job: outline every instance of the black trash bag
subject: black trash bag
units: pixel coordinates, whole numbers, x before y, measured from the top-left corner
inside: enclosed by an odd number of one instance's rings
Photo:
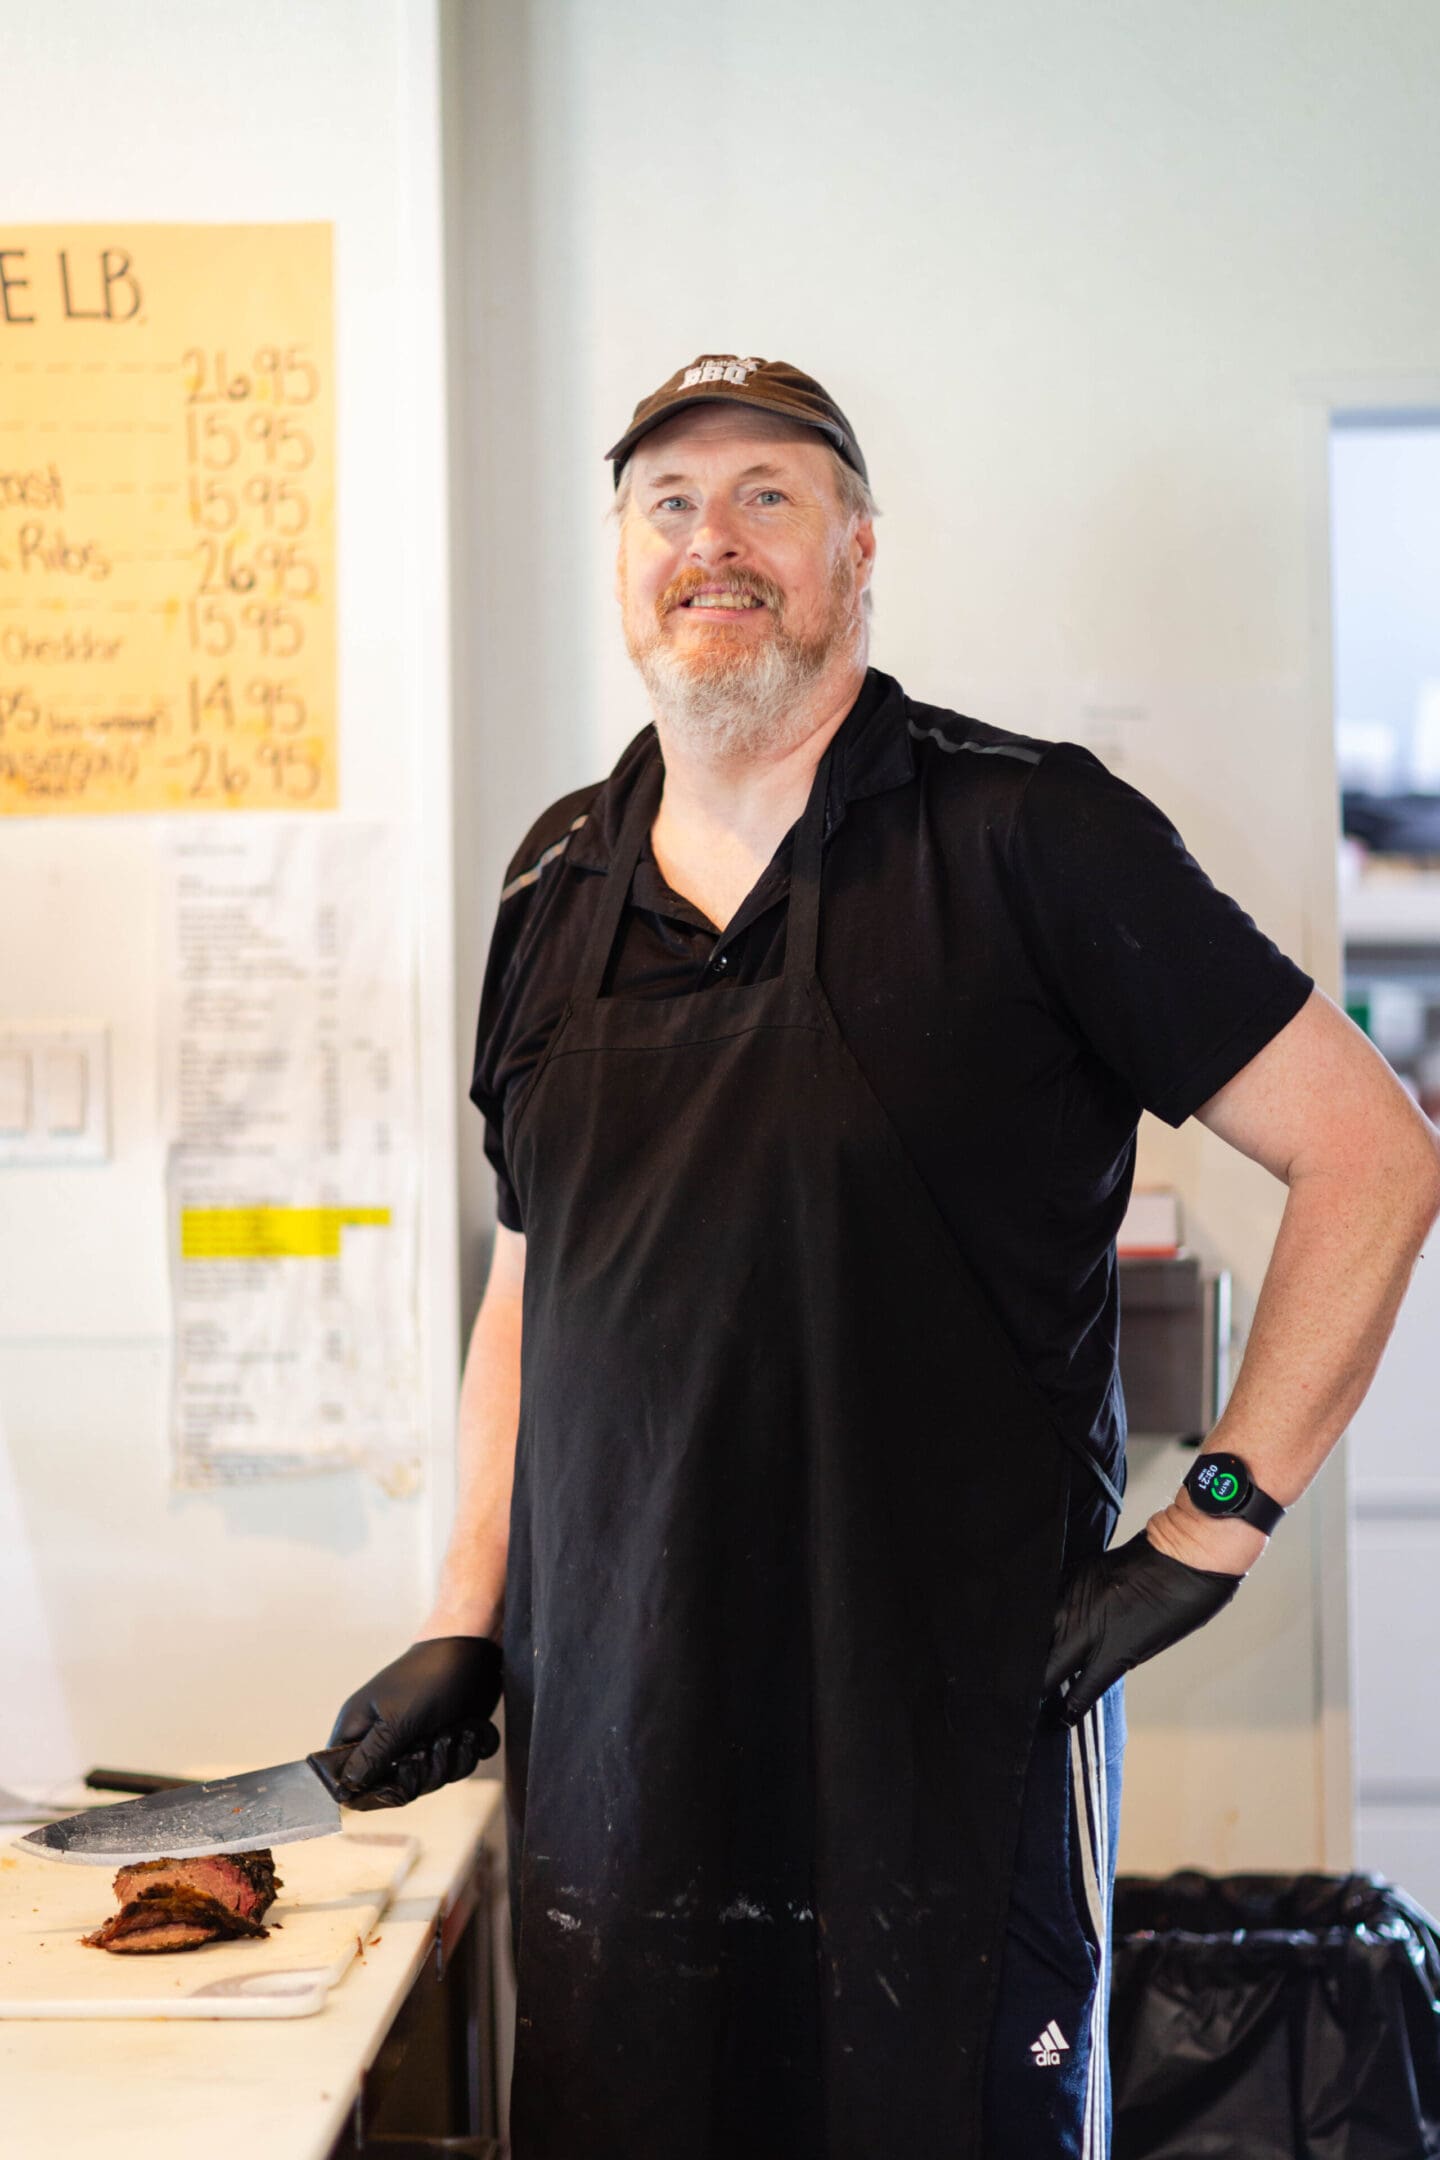
[[[1368,1875],[1213,1876],[1184,1870],[1167,1878],[1119,1877],[1114,1895],[1110,2045],[1115,2121],[1113,2160],[1440,2160],[1440,1926],[1394,1885]]]

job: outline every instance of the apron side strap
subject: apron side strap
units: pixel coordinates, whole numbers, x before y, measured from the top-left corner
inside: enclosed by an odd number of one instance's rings
[[[1059,1437],[1072,1454],[1091,1474],[1118,1512],[1123,1511],[1123,1497],[1113,1480],[1084,1445],[1056,1426]]]

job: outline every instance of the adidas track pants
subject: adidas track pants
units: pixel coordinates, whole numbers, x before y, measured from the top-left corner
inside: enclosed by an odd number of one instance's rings
[[[997,2008],[986,2067],[986,2160],[1108,2160],[1111,2124],[1107,2029],[1109,1970],[1108,1944],[1125,1734],[1123,1682],[1118,1682],[1073,1732],[1042,1718],[1027,1776]]]

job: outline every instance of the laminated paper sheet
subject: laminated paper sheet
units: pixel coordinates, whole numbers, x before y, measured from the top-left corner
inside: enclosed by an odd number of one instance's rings
[[[189,1488],[364,1464],[396,1491],[411,1489],[420,1472],[420,1381],[416,1289],[418,1194],[413,969],[403,837],[378,824],[290,819],[182,823],[166,828],[160,953],[161,1111],[165,1129],[174,1316],[173,1439],[176,1483]]]
[[[0,814],[326,809],[337,803],[331,226],[109,225],[0,227]]]

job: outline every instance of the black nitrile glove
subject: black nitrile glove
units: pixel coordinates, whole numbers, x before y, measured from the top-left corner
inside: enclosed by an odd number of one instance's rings
[[[1210,1621],[1234,1596],[1243,1576],[1195,1568],[1158,1550],[1142,1531],[1123,1545],[1083,1562],[1069,1579],[1062,1593],[1044,1685],[1047,1698],[1064,1680],[1072,1683],[1056,1706],[1064,1723],[1074,1727],[1119,1677]]]
[[[330,1745],[354,1744],[337,1778],[324,1765],[309,1758],[337,1802],[360,1811],[403,1805],[452,1781],[469,1776],[480,1760],[495,1754],[501,1741],[490,1717],[500,1699],[503,1656],[499,1644],[485,1637],[457,1636],[418,1641],[347,1699],[330,1734]]]

